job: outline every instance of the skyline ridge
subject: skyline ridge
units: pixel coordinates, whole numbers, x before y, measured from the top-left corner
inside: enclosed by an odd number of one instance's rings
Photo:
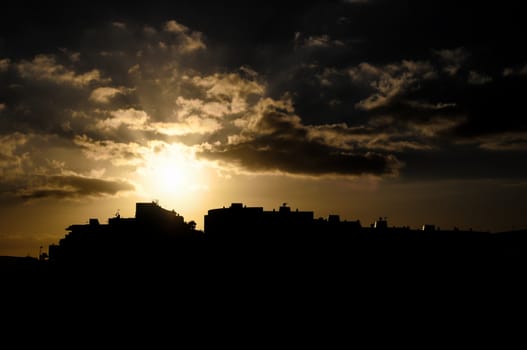
[[[278,208],[273,208],[270,210],[265,210],[264,206],[248,206],[241,202],[231,202],[229,206],[225,206],[214,208],[210,208],[203,216],[205,226],[206,226],[207,218],[211,213],[216,212],[223,211],[235,208],[239,210],[258,211],[262,213],[280,213],[284,209],[288,212],[308,214],[312,222],[339,222],[349,224],[354,224],[358,227],[367,229],[376,227],[380,223],[385,228],[394,230],[401,229],[419,232],[420,231],[429,232],[433,231],[444,232],[474,232],[493,235],[508,234],[527,231],[527,227],[523,227],[507,230],[480,230],[467,226],[442,227],[434,224],[433,222],[426,222],[418,226],[402,225],[390,225],[388,216],[378,216],[373,221],[365,223],[358,218],[351,220],[348,218],[341,218],[341,215],[336,212],[330,213],[325,217],[315,215],[315,211],[309,210],[299,210],[299,208],[292,209],[287,202],[283,202]],[[154,205],[184,220],[184,216],[174,209],[169,210],[162,207],[158,199],[148,201],[136,202],[136,214],[138,205],[148,206]],[[100,218],[91,216],[82,223],[72,223],[64,229],[69,232],[73,227],[87,226],[94,222],[100,223]],[[107,225],[116,220],[121,218],[120,209],[117,209],[113,217],[112,216],[106,217],[106,222],[102,225]],[[35,256],[28,254],[23,256],[19,255],[1,255],[4,256],[38,258],[42,252],[44,246],[40,245],[39,254]],[[206,233],[205,227],[199,228],[196,220],[192,219],[187,224],[191,222],[194,229],[201,232]],[[122,217],[122,219],[135,219],[137,214],[132,217]],[[57,244],[54,241],[52,245]]]
[[[223,246],[227,241],[241,249],[258,244],[299,245],[337,240],[327,246],[335,244],[354,244],[371,240],[406,249],[405,244],[418,246],[426,241],[431,249],[460,249],[454,245],[472,241],[476,247],[484,241],[494,241],[497,245],[503,237],[518,236],[513,239],[525,244],[527,237],[525,229],[508,232],[487,232],[468,229],[442,229],[432,224],[424,224],[420,229],[413,229],[408,226],[397,227],[389,225],[386,217],[379,217],[374,223],[364,226],[358,221],[341,220],[339,215],[331,214],[327,218],[315,217],[313,211],[305,211],[293,210],[284,202],[277,210],[267,211],[262,207],[249,207],[241,203],[232,203],[227,207],[209,209],[204,216],[204,230],[197,229],[195,220],[185,221],[184,217],[174,210],[169,210],[162,208],[157,201],[150,202],[137,202],[135,218],[123,218],[118,214],[108,220],[107,224],[101,224],[97,218],[90,218],[88,224],[73,224],[65,229],[70,232],[57,244],[49,245],[49,259],[56,260],[61,253],[61,249],[67,248],[66,240],[98,236],[98,244],[103,244],[106,239],[110,240],[118,237],[122,244],[126,244],[127,239],[153,240],[160,239],[178,249],[178,244],[187,245],[195,249],[195,244],[205,244],[200,242],[210,242]],[[444,242],[449,242],[453,245],[449,247]],[[116,241],[114,249],[120,244]]]

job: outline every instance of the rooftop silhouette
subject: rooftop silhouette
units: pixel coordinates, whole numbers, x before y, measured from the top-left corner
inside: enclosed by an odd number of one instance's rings
[[[495,233],[456,229],[442,230],[431,224],[425,224],[419,230],[408,227],[390,227],[387,218],[380,217],[373,223],[363,226],[360,221],[341,220],[339,215],[330,215],[326,218],[315,218],[313,211],[292,210],[285,202],[279,208],[268,211],[261,207],[248,207],[240,203],[233,203],[228,207],[210,209],[204,216],[204,231],[196,230],[195,221],[186,222],[183,216],[174,211],[165,210],[157,202],[136,203],[135,218],[123,218],[118,214],[103,225],[95,218],[91,218],[88,224],[73,224],[65,229],[69,232],[58,243],[49,246],[49,261],[56,263],[80,263],[148,261],[177,259],[191,251],[195,254],[214,254],[219,250],[233,254],[242,254],[249,251],[251,255],[256,256],[263,251],[289,255],[302,254],[305,250],[324,249],[346,256],[398,256],[407,255],[467,257],[507,254],[520,257],[518,249],[524,242],[524,231]]]
[[[108,268],[149,268],[184,271],[186,267],[189,271],[219,269],[235,270],[239,269],[278,270],[284,267],[299,264],[304,267],[331,266],[334,271],[365,263],[381,265],[402,264],[409,266],[421,264],[436,266],[472,262],[487,264],[511,264],[524,263],[527,234],[525,230],[495,233],[455,229],[445,231],[432,224],[424,224],[420,229],[390,226],[387,218],[380,217],[372,223],[364,225],[358,220],[341,220],[340,215],[332,214],[325,218],[316,218],[313,211],[294,210],[285,203],[276,209],[266,210],[262,207],[248,207],[242,203],[233,203],[227,207],[210,209],[204,216],[204,231],[197,230],[195,221],[189,221],[173,210],[164,209],[156,202],[137,202],[135,206],[135,217],[123,218],[118,213],[102,224],[97,218],[90,218],[87,224],[73,224],[67,227],[65,236],[41,254],[39,262],[52,270],[87,270],[102,271]],[[18,259],[25,269],[34,265],[35,261]],[[8,266],[17,266],[12,258]]]
[[[181,255],[181,249],[188,249],[190,245],[203,238],[203,232],[195,230],[195,221],[186,222],[182,216],[173,210],[171,211],[164,209],[155,202],[140,202],[136,204],[135,218],[123,218],[118,214],[108,220],[106,224],[101,224],[97,218],[90,218],[88,224],[74,224],[67,227],[68,233],[56,244],[49,245],[48,260],[53,264],[78,266],[85,265],[124,264],[128,262],[147,262],[155,259],[162,260],[177,253]]]

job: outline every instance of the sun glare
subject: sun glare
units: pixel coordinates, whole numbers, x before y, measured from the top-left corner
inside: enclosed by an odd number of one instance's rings
[[[185,146],[179,145],[165,145],[161,149],[157,148],[156,151],[149,152],[145,157],[145,165],[138,170],[140,181],[146,196],[155,196],[155,198],[165,198],[169,197],[187,198],[198,191],[206,190],[208,186],[207,181],[206,170],[202,164],[195,159],[190,149]]]
[[[171,193],[183,189],[186,185],[190,185],[190,180],[187,174],[187,170],[180,164],[160,164],[157,168],[157,175],[155,176],[156,180],[156,185],[162,185],[163,190]]]

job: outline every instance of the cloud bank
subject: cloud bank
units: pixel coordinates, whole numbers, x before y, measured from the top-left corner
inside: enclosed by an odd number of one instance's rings
[[[504,53],[499,60],[490,60],[487,48],[463,36],[469,26],[484,28],[476,17],[464,24],[468,10],[462,7],[449,16],[453,23],[440,37],[425,9],[418,6],[411,12],[388,1],[341,1],[325,3],[314,1],[293,8],[285,7],[280,15],[290,19],[279,26],[264,23],[273,6],[262,4],[259,13],[250,12],[254,21],[240,22],[239,7],[210,8],[230,16],[238,27],[219,26],[213,13],[205,10],[199,20],[191,16],[173,19],[143,18],[137,15],[88,22],[67,45],[43,47],[36,45],[34,52],[0,52],[0,125],[0,168],[2,193],[27,199],[111,196],[135,190],[132,177],[161,146],[179,145],[200,161],[226,172],[267,173],[295,176],[356,178],[364,175],[380,177],[435,176],[428,163],[432,158],[436,169],[443,169],[445,176],[455,176],[457,169],[478,178],[486,175],[469,167],[469,162],[448,155],[471,154],[491,162],[505,154],[513,158],[524,155],[527,124],[520,116],[525,113],[526,63],[508,42],[489,40],[490,47]],[[433,1],[428,9],[443,15],[451,5]],[[504,12],[482,8],[477,11],[499,18]],[[499,176],[507,177],[519,169],[514,166]],[[501,35],[512,28],[497,28]]]

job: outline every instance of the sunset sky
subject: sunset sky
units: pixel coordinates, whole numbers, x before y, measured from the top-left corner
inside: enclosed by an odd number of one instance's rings
[[[389,225],[419,227],[427,222],[448,230],[455,227],[494,231],[527,228],[527,55],[525,41],[527,21],[518,1],[480,2],[477,7],[458,1],[408,1],[376,0],[235,2],[231,1],[152,1],[138,3],[88,2],[14,2],[0,13],[0,255],[38,256],[39,247],[58,242],[69,224],[86,223],[92,217],[104,222],[118,211],[122,217],[134,217],[135,202],[158,200],[162,208],[173,209],[202,228],[206,210],[238,202],[271,210],[285,202],[294,209],[313,210],[316,218],[333,214],[368,225],[380,216],[387,216]]]

